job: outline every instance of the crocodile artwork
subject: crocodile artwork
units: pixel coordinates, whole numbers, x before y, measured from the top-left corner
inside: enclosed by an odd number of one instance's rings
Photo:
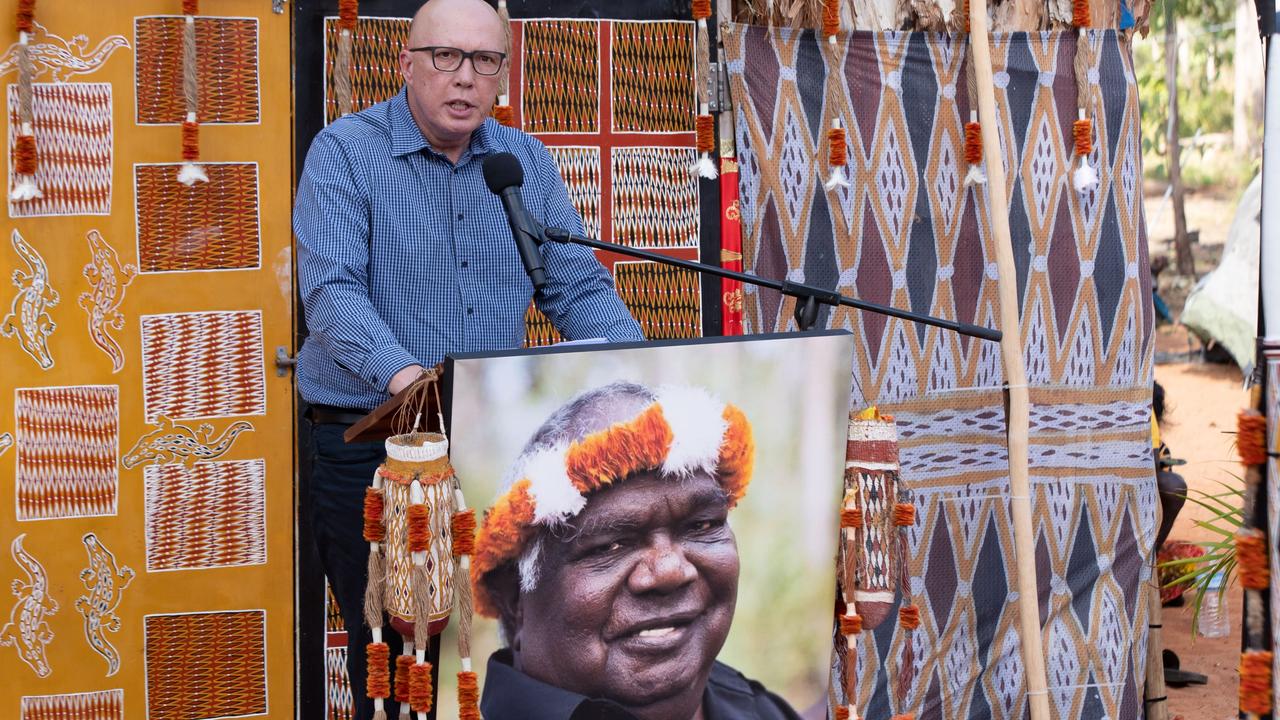
[[[125,316],[118,310],[124,298],[125,288],[137,277],[138,269],[134,264],[121,265],[118,253],[96,229],[86,235],[92,259],[82,270],[92,290],[79,295],[78,304],[88,315],[88,330],[93,343],[107,354],[112,359],[112,373],[118,372],[124,367],[124,354],[115,338],[110,334],[109,330],[121,331],[125,324]]]
[[[41,678],[49,676],[52,671],[46,656],[46,647],[54,638],[54,634],[47,621],[48,617],[56,614],[59,608],[58,604],[49,594],[49,584],[47,575],[42,565],[22,547],[25,533],[13,539],[11,550],[14,560],[26,573],[28,580],[15,579],[12,584],[12,592],[18,599],[11,611],[8,622],[0,629],[0,646],[16,647],[20,659],[25,663]]]
[[[120,666],[120,654],[107,638],[106,633],[120,631],[121,622],[115,611],[121,600],[123,592],[135,578],[135,572],[127,566],[118,566],[113,554],[103,546],[94,533],[88,533],[81,538],[89,557],[89,567],[81,571],[80,578],[89,593],[78,598],[75,606],[83,617],[86,639],[93,650],[104,657],[108,664],[107,677],[115,675]]]
[[[35,77],[39,77],[47,71],[54,82],[64,82],[72,76],[91,73],[99,69],[113,53],[120,49],[129,47],[129,42],[123,35],[110,35],[90,50],[88,36],[80,34],[68,40],[50,32],[40,23],[33,21],[34,29],[29,44],[29,52]],[[19,62],[18,43],[13,43],[0,58],[0,76],[17,70]]]
[[[0,336],[17,338],[23,350],[35,360],[42,369],[50,369],[54,363],[48,348],[48,338],[57,326],[46,310],[59,304],[59,294],[49,284],[47,265],[42,257],[15,229],[12,233],[12,245],[28,266],[29,272],[14,270],[13,283],[19,290],[13,300],[10,311],[0,322]]]
[[[193,461],[208,461],[218,458],[228,451],[239,434],[247,430],[253,430],[253,425],[242,420],[231,424],[217,438],[213,437],[214,428],[206,423],[193,430],[188,426],[175,423],[165,416],[158,416],[155,430],[141,437],[121,460],[122,467],[130,469],[145,463],[156,465],[175,463],[187,464]]]

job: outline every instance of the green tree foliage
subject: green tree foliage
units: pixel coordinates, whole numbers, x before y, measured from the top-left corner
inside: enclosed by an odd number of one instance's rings
[[[1228,132],[1232,130],[1233,92],[1231,74],[1234,52],[1234,0],[1161,0],[1151,14],[1151,32],[1145,39],[1135,35],[1133,53],[1141,106],[1144,163],[1148,176],[1165,178],[1168,111],[1169,105],[1165,48],[1166,24],[1164,14],[1164,2],[1174,2],[1180,48],[1178,78],[1180,137],[1187,138],[1206,133]],[[1183,164],[1193,166],[1197,158],[1196,153],[1183,151]]]

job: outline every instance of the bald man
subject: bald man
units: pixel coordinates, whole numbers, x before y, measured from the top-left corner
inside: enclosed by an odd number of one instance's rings
[[[348,668],[357,696],[365,686],[364,646],[370,633],[360,633],[367,547],[360,533],[363,491],[385,454],[380,443],[344,444],[342,435],[352,423],[414,380],[423,367],[437,364],[446,354],[518,347],[524,342],[524,313],[535,294],[523,268],[501,202],[483,183],[482,160],[495,153],[512,152],[524,169],[523,201],[532,216],[545,225],[584,232],[553,159],[538,140],[488,118],[502,79],[509,69],[508,32],[495,11],[481,0],[430,0],[416,14],[398,60],[405,87],[392,99],[335,121],[313,140],[299,184],[293,222],[297,243],[300,287],[309,335],[298,355],[297,378],[311,440],[303,453],[304,473],[309,469],[308,511],[321,559],[349,630]],[[550,243],[542,249],[549,284],[537,293],[536,303],[567,339],[643,340],[639,327],[615,293],[611,280],[589,249]],[[372,704],[357,703],[356,719],[371,717]]]

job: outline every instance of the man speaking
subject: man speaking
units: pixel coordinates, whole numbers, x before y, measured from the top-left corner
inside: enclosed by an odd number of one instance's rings
[[[298,389],[309,407],[310,443],[302,461],[310,467],[310,517],[320,556],[350,634],[348,668],[353,689],[365,687],[364,649],[369,631],[360,632],[367,546],[360,533],[363,492],[384,454],[382,443],[344,444],[342,434],[358,418],[413,382],[425,366],[435,365],[447,353],[512,348],[523,343],[525,310],[534,294],[501,200],[484,185],[483,160],[501,153],[512,153],[523,170],[522,202],[533,221],[582,233],[583,228],[554,162],[540,141],[488,119],[502,78],[509,68],[508,28],[483,0],[431,0],[416,13],[399,60],[405,88],[391,100],[335,121],[312,141],[298,188],[292,223],[297,243],[300,288],[309,335],[298,356]],[[535,302],[567,339],[643,340],[640,328],[617,296],[610,279],[589,249],[551,243],[541,253],[547,281]],[[356,702],[356,719],[365,720],[373,714],[370,701]]]
[[[509,472],[505,491],[486,515],[477,540],[472,572],[476,612],[498,618],[509,647],[494,654],[488,664],[480,710],[488,720],[575,720],[579,718],[646,720],[784,720],[798,717],[784,701],[715,659],[730,632],[737,596],[740,558],[727,514],[745,493],[755,461],[751,426],[742,412],[694,388],[673,388],[655,392],[636,384],[618,383],[584,393],[555,412],[533,436]]]

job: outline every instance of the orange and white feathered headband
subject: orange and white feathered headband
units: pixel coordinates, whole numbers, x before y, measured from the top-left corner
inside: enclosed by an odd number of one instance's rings
[[[522,465],[517,479],[486,513],[477,539],[471,574],[477,613],[497,618],[496,608],[483,581],[486,575],[508,562],[518,559],[540,526],[551,527],[573,518],[585,507],[588,495],[640,472],[657,471],[664,477],[684,478],[701,471],[717,479],[733,508],[745,493],[753,471],[754,447],[751,425],[740,409],[717,400],[701,389],[682,387],[658,390],[654,401],[632,418],[587,435],[574,442],[534,450]]]

